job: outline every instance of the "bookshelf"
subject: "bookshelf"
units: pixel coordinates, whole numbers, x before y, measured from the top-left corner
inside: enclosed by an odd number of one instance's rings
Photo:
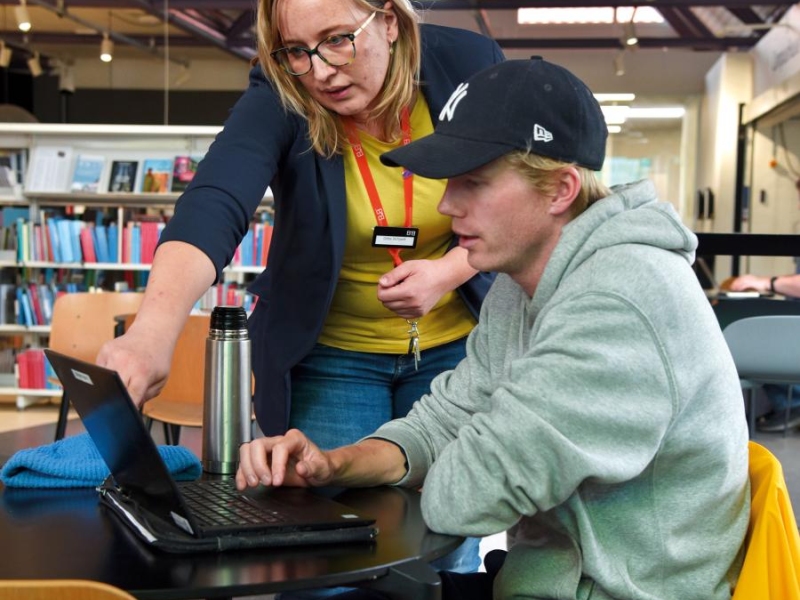
[[[75,277],[86,285],[100,277],[106,287],[136,281],[135,288],[145,283],[152,258],[145,249],[144,230],[148,231],[148,249],[155,249],[151,223],[159,225],[155,240],[199,162],[221,127],[0,123],[0,202],[4,217],[14,217],[14,233],[4,233],[0,254],[0,284],[12,282],[18,287],[38,286],[44,276]],[[252,228],[263,244],[263,254],[256,256],[254,240],[225,271],[224,291],[210,289],[204,304],[230,301],[228,287],[241,287],[247,279],[263,270],[269,241],[269,218],[256,219]],[[20,319],[17,298],[13,319],[4,311],[0,324],[0,351],[16,353],[26,347],[45,346],[49,328],[46,317],[42,322]],[[58,391],[14,387],[6,362],[0,354],[0,401],[14,401],[20,409],[34,402],[60,395]],[[59,233],[57,242],[47,230],[52,221],[68,221],[76,231]],[[98,234],[101,226],[105,232],[115,228],[116,247],[109,238],[104,256],[100,252]],[[271,194],[267,189],[259,213],[268,215],[271,210]],[[72,251],[61,256],[54,251],[63,235]],[[88,239],[89,248],[81,244],[81,235]],[[13,237],[14,247],[9,247],[8,237]],[[131,240],[135,228],[137,243]],[[3,228],[12,226],[4,220]],[[88,228],[92,234],[79,232]]]

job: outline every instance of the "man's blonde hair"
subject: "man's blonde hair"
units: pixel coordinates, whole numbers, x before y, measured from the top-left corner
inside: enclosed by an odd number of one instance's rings
[[[330,111],[311,98],[297,76],[289,75],[269,54],[283,46],[277,22],[277,13],[281,0],[259,0],[257,19],[258,49],[258,58],[265,75],[273,84],[285,109],[304,117],[308,122],[310,142],[314,150],[328,158],[342,151],[346,144],[346,139],[339,116]],[[373,109],[369,119],[382,123],[384,140],[400,139],[399,117],[402,108],[410,105],[416,88],[421,58],[421,49],[418,16],[408,0],[392,0],[393,10],[398,22],[398,38],[394,44],[387,75],[380,93],[381,97]],[[354,6],[383,14],[387,13],[384,0],[351,0]]]
[[[559,172],[568,167],[575,167],[579,174],[581,182],[581,188],[570,210],[572,218],[577,217],[596,201],[611,194],[607,186],[598,180],[595,171],[571,163],[567,163],[525,151],[515,151],[504,156],[504,160],[517,172],[530,181],[535,189],[544,195],[548,196],[555,195]]]

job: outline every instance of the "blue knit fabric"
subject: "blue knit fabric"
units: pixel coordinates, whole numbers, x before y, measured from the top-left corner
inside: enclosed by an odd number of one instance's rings
[[[65,438],[52,444],[18,451],[9,459],[0,472],[0,479],[6,487],[29,488],[71,488],[94,487],[102,483],[109,474],[108,468],[88,433],[85,433]],[[194,480],[201,474],[201,464],[197,457],[185,447],[162,445],[157,448],[174,479],[181,481]]]

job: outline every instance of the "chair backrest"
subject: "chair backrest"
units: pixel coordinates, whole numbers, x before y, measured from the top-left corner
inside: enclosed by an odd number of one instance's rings
[[[128,292],[106,292],[96,293],[81,292],[62,295],[57,298],[54,305],[48,346],[52,349],[75,357],[88,362],[94,362],[102,344],[114,338],[116,316],[137,311],[142,301],[144,293]]]
[[[118,588],[100,582],[85,580],[0,580],[0,597],[4,600],[135,600],[133,596]]]
[[[750,440],[749,445],[749,472],[751,488],[751,511],[746,540],[746,549],[744,561],[732,600],[800,600],[800,537],[780,462],[768,449]]]
[[[740,378],[767,383],[800,383],[800,315],[764,315],[744,318],[732,322],[722,331],[732,355]]]
[[[205,346],[210,324],[210,314],[191,314],[188,319],[177,341],[173,355],[168,379],[158,396],[171,401],[195,404],[203,404]],[[124,315],[125,329],[133,322],[135,315]]]

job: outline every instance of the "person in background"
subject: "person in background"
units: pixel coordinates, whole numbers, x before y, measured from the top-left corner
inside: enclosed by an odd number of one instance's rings
[[[538,58],[508,61],[488,68],[459,85],[433,134],[384,155],[382,160],[426,177],[449,179],[438,210],[449,217],[473,269],[498,272],[467,345],[467,356],[454,370],[440,375],[406,417],[389,422],[357,444],[324,451],[299,430],[242,445],[236,486],[421,486],[422,517],[433,531],[456,535],[488,535],[514,528],[517,534],[505,558],[499,549],[487,555],[486,573],[462,574],[442,573],[444,599],[579,598],[728,600],[740,569],[749,514],[748,439],[737,373],[714,313],[691,268],[698,241],[669,203],[659,202],[649,180],[607,189],[595,177],[604,160],[607,130],[601,109],[586,85],[564,68]]]
[[[160,239],[142,306],[128,332],[102,348],[97,362],[118,371],[138,403],[154,396],[165,382],[175,341],[194,302],[217,280],[232,257],[269,185],[274,195],[275,217],[268,267],[248,288],[259,300],[249,320],[255,388],[254,403],[258,423],[265,434],[280,434],[291,426],[312,432],[324,447],[332,447],[356,441],[390,419],[405,415],[415,401],[428,391],[433,376],[458,364],[493,276],[470,267],[451,230],[450,219],[435,210],[446,184],[382,166],[378,155],[431,132],[455,86],[473,72],[505,59],[495,41],[458,29],[419,24],[409,0],[260,0],[258,10],[258,63],[251,71],[249,88],[239,100],[184,193]],[[478,566],[477,540],[470,540],[457,568],[472,570]]]
[[[763,432],[782,432],[786,429],[793,429],[800,426],[800,385],[791,386],[792,398],[788,420],[786,416],[786,407],[789,400],[789,385],[764,384],[763,388],[771,407],[770,411],[756,422],[756,428]],[[800,299],[800,274],[791,274],[776,276],[760,276],[752,274],[746,274],[737,277],[731,281],[730,286],[731,291],[756,291],[763,294],[771,293]]]

